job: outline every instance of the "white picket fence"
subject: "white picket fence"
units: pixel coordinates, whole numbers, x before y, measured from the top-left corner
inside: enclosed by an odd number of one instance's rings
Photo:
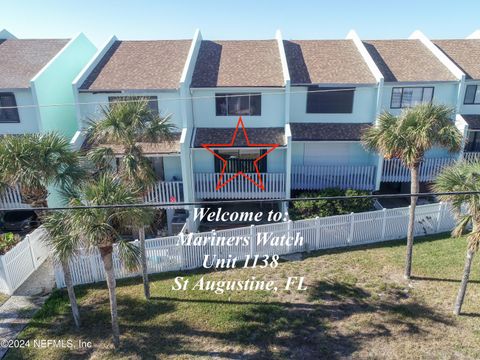
[[[328,188],[336,188],[347,189],[351,188],[361,190],[373,190],[375,187],[376,166],[360,165],[316,166],[293,165],[292,168],[292,189],[301,190],[318,190]]]
[[[386,209],[360,213],[270,224],[201,233],[189,234],[194,237],[202,236],[231,237],[242,236],[255,241],[249,241],[249,246],[215,246],[211,245],[199,246],[181,245],[181,239],[189,236],[182,233],[176,236],[146,240],[146,246],[149,273],[155,273],[200,268],[206,254],[216,255],[222,258],[232,255],[240,260],[249,255],[263,255],[284,254],[332,248],[352,246],[405,238],[408,224],[408,207],[404,208]],[[415,235],[420,236],[449,231],[454,227],[454,220],[447,204],[439,203],[418,206],[416,212]],[[71,259],[70,266],[74,284],[85,284],[106,280],[100,255],[96,249],[81,254]],[[256,243],[257,234],[266,233],[271,237],[288,234],[292,236],[298,233],[304,238],[303,246],[274,246]],[[114,265],[116,278],[121,278],[139,275],[139,273],[129,272],[123,267],[115,248],[114,255]],[[58,266],[55,270],[57,287],[65,287],[62,269]]]
[[[29,234],[19,243],[12,249],[0,257],[0,292],[10,295],[42,264],[48,256],[49,251],[47,246],[45,245],[44,240],[47,235],[46,231],[42,226]]]

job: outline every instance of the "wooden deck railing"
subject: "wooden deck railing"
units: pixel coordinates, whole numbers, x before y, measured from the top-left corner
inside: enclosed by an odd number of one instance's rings
[[[327,188],[333,188],[367,190],[373,190],[375,187],[375,179],[376,167],[367,165],[326,165],[316,166],[294,165],[292,168],[292,189],[299,190],[319,190]]]
[[[243,176],[238,176],[220,189],[216,189],[220,174],[218,173],[195,173],[195,190],[197,198],[206,199],[263,199],[285,197],[285,173],[263,173],[260,175],[265,188],[265,190],[262,190],[249,180]],[[253,173],[248,173],[247,175],[258,183],[257,174]],[[225,173],[223,177],[224,182],[235,174],[232,173]]]

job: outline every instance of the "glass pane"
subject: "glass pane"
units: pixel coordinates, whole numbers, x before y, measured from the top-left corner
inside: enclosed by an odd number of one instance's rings
[[[261,114],[261,96],[260,94],[250,95],[250,115],[256,116],[260,116]],[[479,99],[480,101],[480,97],[479,95]]]
[[[228,115],[249,115],[249,96],[242,95],[240,96],[228,96]]]
[[[477,86],[476,89],[476,91],[474,103],[476,104],[480,104],[480,86]]]
[[[402,90],[401,88],[394,88],[392,89],[391,108],[398,108],[401,106],[401,102]]]
[[[414,106],[419,104],[422,103],[423,99],[423,88],[412,88],[412,97],[411,101],[410,106]]]
[[[425,88],[424,87],[423,96],[423,102],[431,102],[433,98],[433,88],[429,87]]]
[[[413,94],[413,88],[403,88],[403,93],[401,107],[410,107],[412,102]]]
[[[216,96],[216,115],[219,116],[226,116],[227,114],[227,98],[223,95],[219,95],[221,94],[217,95]]]
[[[7,122],[19,122],[18,108],[10,108],[8,109],[0,109],[0,121]],[[3,93],[5,94],[0,94],[0,107],[15,107],[16,105],[15,96],[11,93]]]
[[[468,85],[466,88],[465,96],[464,101],[465,104],[473,104],[475,100],[475,93],[477,89],[478,88],[474,85]],[[479,99],[480,101],[480,96]]]

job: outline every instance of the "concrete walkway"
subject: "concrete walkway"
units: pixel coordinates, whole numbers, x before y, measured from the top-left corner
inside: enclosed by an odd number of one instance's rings
[[[14,340],[18,335],[28,324],[33,315],[40,309],[48,297],[55,285],[52,262],[48,258],[21,286],[7,301],[0,306],[0,340]],[[0,360],[4,356],[8,349],[0,348]]]

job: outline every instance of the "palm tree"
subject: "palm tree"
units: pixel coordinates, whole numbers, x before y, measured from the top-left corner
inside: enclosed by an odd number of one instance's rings
[[[131,227],[140,227],[151,222],[151,212],[144,208],[121,206],[139,203],[140,199],[137,192],[128,184],[124,182],[118,177],[109,173],[103,173],[96,179],[84,184],[70,202],[71,206],[95,206],[88,208],[73,211],[70,218],[72,231],[72,236],[79,236],[88,248],[95,248],[99,250],[104,267],[109,294],[114,346],[119,347],[119,330],[116,295],[116,283],[113,264],[113,257],[114,245],[118,245],[118,254],[128,269],[137,269],[139,261],[139,248],[122,239],[121,232]],[[105,205],[120,205],[120,207],[101,207]]]
[[[80,246],[79,241],[80,237],[72,236],[71,224],[69,220],[72,214],[71,212],[64,211],[51,213],[45,218],[44,225],[49,233],[45,240],[49,246],[53,251],[54,255],[60,264],[62,268],[73,317],[76,328],[79,328],[81,324],[79,311],[70,270],[68,263],[69,259],[74,256],[75,252]]]
[[[452,232],[452,236],[457,237],[461,236],[468,228],[471,223],[472,226],[471,230],[467,237],[468,244],[463,274],[461,283],[454,307],[454,314],[459,315],[464,301],[472,263],[475,253],[478,251],[480,243],[480,194],[459,195],[443,195],[439,196],[442,201],[450,202],[458,224]],[[436,192],[480,192],[480,162],[469,163],[462,162],[444,169],[437,178],[433,187]],[[465,203],[467,212],[463,215],[461,208]]]
[[[13,187],[19,185],[22,200],[33,207],[47,207],[48,187],[52,185],[57,186],[67,186],[74,183],[83,176],[83,172],[78,162],[79,158],[78,154],[72,150],[67,139],[55,133],[45,134],[7,135],[0,138],[0,184]]]
[[[159,142],[172,140],[172,135],[176,127],[170,123],[170,116],[162,117],[151,110],[147,99],[140,99],[136,101],[121,101],[114,103],[108,108],[102,107],[102,119],[97,121],[90,121],[90,125],[87,131],[87,137],[92,144],[101,144],[101,146],[94,146],[88,153],[89,159],[101,169],[108,169],[110,164],[114,163],[114,149],[122,148],[123,155],[119,162],[118,172],[122,178],[137,187],[142,193],[146,192],[149,186],[155,183],[155,175],[150,162],[143,154],[140,142]],[[145,298],[150,298],[145,242],[144,229],[138,229],[138,233],[140,242],[142,275]]]
[[[111,164],[115,153],[120,149],[123,154],[119,162],[118,172],[122,178],[144,190],[155,181],[155,175],[151,164],[145,156],[139,143],[146,142],[154,142],[171,141],[176,128],[170,121],[170,115],[163,117],[152,111],[146,98],[132,101],[119,101],[101,109],[102,114],[100,120],[90,120],[87,131],[87,138],[93,146],[87,155],[95,164],[100,164],[101,168],[105,168],[107,164]]]
[[[362,135],[362,141],[367,150],[379,152],[387,159],[398,158],[411,172],[411,194],[417,194],[419,190],[419,168],[427,151],[437,146],[445,148],[452,153],[461,150],[462,136],[453,123],[452,118],[453,110],[443,105],[437,105],[425,103],[406,109],[398,116],[385,112],[380,115],[376,126],[369,129]],[[413,249],[415,210],[418,197],[412,195],[409,213],[409,221],[407,235],[407,247],[404,277],[410,280]]]

